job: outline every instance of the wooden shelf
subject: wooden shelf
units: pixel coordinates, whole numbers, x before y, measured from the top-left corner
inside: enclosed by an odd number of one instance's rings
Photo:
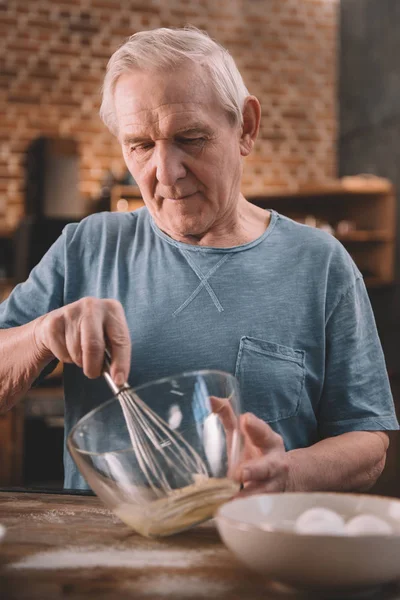
[[[393,279],[387,280],[382,278],[370,276],[368,276],[364,278],[365,284],[368,288],[375,288],[393,285],[394,282]]]
[[[373,231],[369,230],[367,231],[357,230],[343,235],[335,234],[336,239],[337,239],[343,243],[350,242],[348,243],[367,242],[393,242],[394,238],[391,234],[386,231]]]
[[[11,278],[0,277],[0,288],[5,287],[7,287],[13,285],[13,279]]]
[[[295,189],[284,189],[280,190],[274,189],[262,189],[253,191],[250,195],[245,195],[249,199],[255,200],[259,198],[301,198],[318,197],[323,198],[327,196],[358,196],[362,195],[373,196],[381,194],[385,194],[394,193],[394,187],[388,180],[379,180],[375,183],[374,178],[366,178],[356,183],[346,182],[346,177],[342,180],[338,180],[322,185],[311,185],[301,186]]]

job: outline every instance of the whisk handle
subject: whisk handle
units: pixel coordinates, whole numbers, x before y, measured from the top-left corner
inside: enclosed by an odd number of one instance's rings
[[[109,370],[111,366],[111,355],[108,349],[106,348],[105,347],[104,356],[104,366],[106,371],[110,371]]]
[[[125,390],[129,387],[127,383],[125,383],[121,386],[116,385],[116,384],[112,378],[110,373],[111,361],[111,355],[108,349],[106,347],[104,355],[104,360],[103,375],[107,382],[114,395],[118,395],[121,391]]]

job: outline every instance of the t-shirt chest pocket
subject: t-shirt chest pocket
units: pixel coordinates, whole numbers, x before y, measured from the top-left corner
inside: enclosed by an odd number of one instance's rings
[[[299,409],[305,377],[305,352],[263,340],[246,336],[241,337],[235,372],[240,384],[243,410],[253,412],[259,417],[268,422],[274,422],[295,416]]]

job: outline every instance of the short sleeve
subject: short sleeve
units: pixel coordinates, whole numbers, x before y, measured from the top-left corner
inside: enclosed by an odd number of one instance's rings
[[[58,238],[39,263],[31,272],[27,280],[14,288],[10,295],[0,306],[0,329],[4,329],[23,325],[63,305],[64,294],[65,246],[65,229],[63,234]]]
[[[319,435],[323,438],[357,430],[399,430],[383,353],[378,335],[374,317],[363,279],[360,275],[351,286],[340,298],[327,320],[326,329],[326,357],[324,386],[318,409]]]
[[[65,242],[65,228],[63,234],[58,238],[39,263],[31,272],[27,280],[14,288],[8,298],[0,304],[0,329],[6,329],[23,325],[45,314],[62,306],[64,298]],[[58,360],[53,360],[42,372],[40,376],[32,386],[37,384],[56,367]]]

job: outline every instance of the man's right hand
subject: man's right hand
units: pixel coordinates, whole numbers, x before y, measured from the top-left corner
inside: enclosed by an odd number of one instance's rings
[[[116,384],[120,385],[128,379],[130,368],[131,344],[129,332],[123,307],[118,301],[111,299],[99,299],[91,297],[85,297],[75,302],[55,310],[37,319],[35,325],[34,334],[38,355],[41,359],[52,356],[65,363],[74,363],[81,367],[88,378],[98,378],[102,373],[104,362],[104,353],[106,345],[111,355],[111,374]]]

